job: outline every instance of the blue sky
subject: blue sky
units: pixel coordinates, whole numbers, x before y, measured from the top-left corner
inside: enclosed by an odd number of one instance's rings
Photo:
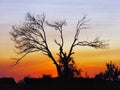
[[[24,21],[26,13],[29,12],[36,15],[36,14],[40,14],[45,13],[48,20],[51,21],[58,20],[62,20],[66,19],[66,20],[68,23],[68,29],[73,29],[73,26],[74,28],[76,24],[78,19],[82,17],[83,15],[87,14],[87,15],[90,20],[90,22],[89,23],[92,28],[84,32],[83,33],[81,36],[86,38],[86,36],[89,38],[97,36],[102,35],[102,38],[105,39],[110,40],[110,47],[115,48],[119,48],[120,42],[119,43],[120,34],[119,36],[120,30],[120,0],[0,0],[0,33],[1,45],[3,45],[7,43],[10,39],[9,33],[11,29],[11,26],[16,24],[20,24]],[[69,33],[73,33],[72,31]]]
[[[0,0],[0,39],[1,39],[0,43],[2,46],[10,41],[10,38],[9,33],[11,29],[11,26],[17,24],[22,24],[23,20],[24,21],[26,13],[29,12],[36,15],[36,14],[40,14],[45,13],[47,18],[49,21],[62,20],[66,19],[69,28],[67,29],[72,29],[74,28],[76,24],[78,19],[82,17],[83,15],[87,14],[88,18],[89,19],[90,19],[89,23],[92,28],[89,29],[82,33],[81,37],[89,38],[101,35],[103,39],[108,40],[110,40],[110,47],[113,48],[119,48],[120,42],[119,37],[120,39],[120,0]],[[67,38],[71,38],[69,34]],[[72,33],[73,33],[73,31],[69,32]]]
[[[73,24],[76,24],[77,21],[82,15],[87,14],[90,19],[90,25],[91,25],[93,29],[97,29],[98,31],[97,36],[98,34],[99,33],[109,37],[106,39],[112,39],[110,33],[114,34],[113,35],[112,37],[118,39],[118,36],[120,32],[120,26],[119,28],[120,18],[120,0],[0,0],[0,28],[4,29],[4,25],[5,27],[5,29],[8,27],[9,29],[11,25],[22,23],[27,12],[31,12],[33,14],[41,14],[44,12],[49,20],[60,20],[67,19],[66,21]],[[6,33],[8,30],[1,30],[0,32]]]
[[[0,0],[0,11],[1,15],[0,20],[1,20],[0,23],[6,22],[5,23],[13,22],[17,22],[18,20],[23,18],[26,13],[26,12],[39,13],[45,12],[49,17],[60,17],[64,18],[68,17],[73,18],[79,18],[82,14],[86,14],[86,13],[93,19],[97,21],[99,21],[105,19],[114,19],[119,20],[117,19],[120,15],[120,0]],[[110,23],[116,23],[114,21]]]

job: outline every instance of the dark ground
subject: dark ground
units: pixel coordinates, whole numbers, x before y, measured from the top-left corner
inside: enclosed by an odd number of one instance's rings
[[[34,78],[25,78],[21,81],[17,83],[15,82],[13,78],[1,78],[0,81],[0,90],[120,90],[120,81],[109,81],[105,80],[91,79],[76,78],[72,79],[65,79],[53,78],[55,79],[51,78],[43,78],[45,79],[40,78],[42,79],[38,78],[40,79]]]

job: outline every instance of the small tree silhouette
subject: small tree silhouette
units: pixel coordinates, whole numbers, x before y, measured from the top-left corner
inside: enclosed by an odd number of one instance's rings
[[[74,65],[74,62],[72,58],[71,58],[74,53],[73,51],[74,47],[79,46],[88,46],[96,48],[106,48],[107,45],[106,41],[100,40],[99,37],[95,38],[94,40],[90,42],[86,41],[78,41],[78,38],[80,31],[88,28],[87,24],[88,20],[86,20],[86,16],[83,16],[82,19],[78,20],[78,22],[76,26],[76,32],[72,43],[68,52],[65,52],[63,47],[64,47],[63,27],[64,26],[66,25],[66,21],[58,21],[53,23],[49,23],[46,19],[44,13],[42,16],[38,15],[36,16],[32,15],[29,13],[27,13],[26,20],[24,24],[20,26],[13,26],[13,31],[10,32],[11,37],[12,35],[12,40],[14,41],[16,45],[15,46],[18,50],[18,54],[24,54],[19,58],[14,58],[16,61],[15,65],[23,58],[30,53],[41,51],[43,54],[48,56],[53,62],[56,67],[58,74],[59,77],[69,77],[69,74],[71,74],[70,78],[71,76],[75,76],[73,74],[73,72],[76,72],[77,70]],[[54,40],[57,46],[58,45],[59,47],[59,52],[56,54],[59,56],[59,60],[54,57],[49,47],[46,35],[45,25],[51,27],[52,27],[59,32],[60,36],[60,41]],[[72,73],[70,73],[71,71]]]
[[[119,70],[117,65],[116,67],[116,65],[112,63],[112,60],[111,62],[106,64],[107,70],[106,68],[105,72],[101,72],[94,77],[97,78],[102,79],[115,81],[119,79],[120,74],[120,70]]]

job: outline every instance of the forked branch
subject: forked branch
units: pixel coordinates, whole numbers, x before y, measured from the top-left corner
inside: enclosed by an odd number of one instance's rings
[[[66,22],[64,21],[58,21],[60,22],[55,22],[52,24],[51,24],[48,22],[46,22],[48,26],[55,28],[55,30],[58,30],[60,34],[61,42],[61,43],[56,40],[54,40],[55,42],[59,47],[59,54],[57,54],[62,60],[65,55],[64,51],[63,50],[64,42],[63,33],[63,29],[62,29],[65,24],[66,26]]]
[[[100,40],[99,37],[95,38],[94,40],[90,42],[86,41],[83,41],[79,42],[78,39],[79,35],[81,30],[89,28],[87,22],[90,21],[86,19],[86,16],[82,16],[84,17],[80,20],[78,22],[76,26],[76,31],[73,42],[70,48],[68,55],[68,60],[73,53],[74,55],[73,48],[76,46],[88,46],[96,48],[100,48],[103,49],[108,47],[108,43],[105,42],[107,41]]]

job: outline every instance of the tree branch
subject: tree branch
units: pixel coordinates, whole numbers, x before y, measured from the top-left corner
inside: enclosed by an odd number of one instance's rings
[[[89,28],[85,25],[87,25],[86,22],[87,24],[88,20],[86,20],[86,16],[82,16],[84,17],[80,20],[78,20],[78,22],[76,26],[76,31],[73,42],[70,48],[67,59],[69,60],[70,57],[73,53],[74,55],[73,49],[76,45],[75,44],[78,39],[78,37],[80,33],[81,30]]]
[[[46,22],[48,26],[55,28],[55,30],[58,30],[60,34],[61,42],[60,44],[58,41],[54,40],[55,42],[59,47],[59,54],[56,55],[60,56],[60,57],[62,60],[65,55],[65,53],[63,51],[64,41],[63,34],[62,30],[63,31],[62,27],[64,26],[62,25],[66,25],[66,22],[64,21],[60,21],[58,22],[54,22],[54,24],[49,24],[51,23]]]
[[[19,26],[14,26],[12,27],[13,29],[12,33],[11,31],[10,33],[12,37],[12,40],[16,43],[15,48],[19,50],[19,54],[25,53],[22,57],[17,60],[16,64],[25,56],[29,53],[32,52],[41,51],[47,55],[52,59],[55,64],[57,64],[57,63],[54,58],[50,50],[49,49],[47,42],[46,35],[46,33],[44,29],[45,20],[45,16],[44,14],[41,16],[34,17],[36,16],[29,14],[31,13],[27,13],[26,20],[26,21],[23,25]]]

